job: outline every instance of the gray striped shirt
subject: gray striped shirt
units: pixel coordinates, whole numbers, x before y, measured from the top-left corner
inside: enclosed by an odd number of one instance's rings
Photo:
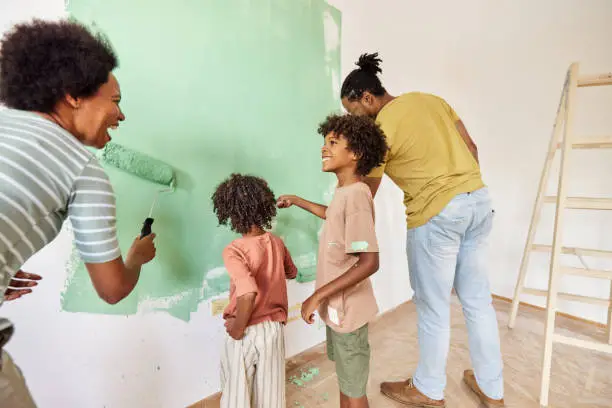
[[[9,109],[0,110],[0,304],[8,282],[27,260],[56,237],[64,221],[69,218],[73,227],[76,246],[83,261],[89,263],[101,263],[113,260],[121,255],[116,236],[115,199],[112,187],[106,174],[94,155],[89,151],[71,134],[56,124],[34,113]]]

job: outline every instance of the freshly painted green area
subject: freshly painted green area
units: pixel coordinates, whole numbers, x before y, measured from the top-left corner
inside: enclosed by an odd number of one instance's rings
[[[329,112],[339,110],[340,34],[340,13],[322,0],[132,0],[70,0],[68,10],[73,17],[103,32],[112,43],[120,59],[120,67],[115,73],[120,83],[123,96],[121,105],[127,119],[112,135],[117,143],[168,164],[176,171],[176,192],[160,195],[154,212],[157,253],[156,259],[143,267],[140,281],[132,294],[117,305],[109,306],[98,298],[81,262],[72,257],[61,306],[65,311],[114,314],[133,314],[140,310],[163,310],[186,321],[201,301],[228,290],[229,282],[221,257],[222,248],[237,236],[226,228],[217,226],[210,199],[216,185],[233,172],[254,174],[266,178],[276,194],[298,194],[312,200],[327,201],[331,177],[321,172],[320,149],[322,138],[316,134],[317,125]],[[138,234],[157,191],[163,187],[105,164],[117,197],[118,234],[124,255]],[[298,282],[314,280],[318,237],[321,221],[301,209],[280,210],[273,231],[283,237],[299,268]]]

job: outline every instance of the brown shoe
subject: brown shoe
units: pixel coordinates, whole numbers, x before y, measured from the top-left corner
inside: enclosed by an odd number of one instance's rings
[[[477,383],[473,370],[465,370],[463,380],[470,388],[479,398],[486,408],[490,408],[505,407],[504,399],[496,400],[490,398],[485,395],[480,388]]]
[[[414,408],[445,408],[446,406],[444,400],[434,400],[429,398],[423,394],[414,386],[412,378],[407,379],[409,380],[398,382],[382,382],[380,388],[382,394],[395,401]]]

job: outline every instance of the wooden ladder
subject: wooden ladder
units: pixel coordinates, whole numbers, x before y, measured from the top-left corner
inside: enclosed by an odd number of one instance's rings
[[[612,353],[612,271],[596,270],[560,266],[560,254],[568,254],[612,258],[612,251],[566,247],[562,246],[561,233],[564,227],[564,209],[599,210],[612,210],[612,199],[571,197],[567,197],[567,173],[570,166],[570,150],[575,149],[589,149],[612,148],[612,137],[581,139],[574,137],[572,126],[573,122],[575,92],[577,88],[597,86],[612,85],[612,73],[588,76],[579,76],[579,63],[573,63],[568,69],[543,170],[541,176],[537,194],[514,295],[509,323],[510,328],[514,327],[522,294],[547,296],[543,360],[542,367],[540,402],[541,406],[548,406],[553,344],[555,342],[586,349],[608,353]],[[582,340],[554,333],[558,298],[604,306],[608,308],[607,343]],[[559,279],[565,274],[604,279],[611,282],[610,298],[605,299],[558,292]],[[548,290],[538,290],[524,287],[529,258],[532,251],[547,252],[551,253],[549,269]],[[542,205],[547,203],[556,204],[552,245],[535,244],[534,239],[542,209]],[[552,163],[557,150],[561,150],[560,165],[556,196],[545,196],[545,190]],[[561,130],[563,126],[563,136],[561,140]]]

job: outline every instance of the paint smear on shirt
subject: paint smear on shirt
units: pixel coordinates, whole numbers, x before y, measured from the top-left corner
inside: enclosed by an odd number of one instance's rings
[[[365,251],[367,250],[369,246],[368,242],[364,241],[356,241],[351,243],[351,249],[358,252]]]

